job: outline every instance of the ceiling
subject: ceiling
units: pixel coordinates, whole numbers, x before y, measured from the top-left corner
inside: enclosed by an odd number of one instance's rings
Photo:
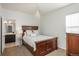
[[[59,8],[69,5],[71,3],[2,3],[1,5],[3,6],[1,7],[12,10],[19,11],[26,13],[35,14],[38,9],[40,14],[45,14],[51,11],[53,11]]]

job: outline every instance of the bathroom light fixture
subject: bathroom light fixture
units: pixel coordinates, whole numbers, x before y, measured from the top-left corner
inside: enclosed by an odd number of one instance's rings
[[[8,22],[6,20],[2,23],[7,24]]]
[[[9,20],[8,23],[11,24],[13,22]]]

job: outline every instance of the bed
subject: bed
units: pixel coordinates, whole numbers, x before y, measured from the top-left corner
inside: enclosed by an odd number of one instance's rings
[[[28,47],[28,49],[33,55],[38,56],[42,56],[47,54],[57,49],[58,48],[57,45],[57,37],[54,36],[50,37],[52,36],[40,35],[40,34],[36,36],[30,36],[30,37],[25,34],[25,32],[27,32],[29,30],[33,31],[34,30],[38,30],[38,26],[22,26],[22,32],[23,30],[22,36],[23,40],[22,38],[22,43],[27,49]]]

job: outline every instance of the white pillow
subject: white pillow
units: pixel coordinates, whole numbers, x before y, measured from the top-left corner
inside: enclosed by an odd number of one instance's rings
[[[25,36],[33,37],[38,36],[36,35],[40,35],[39,34],[38,30],[26,30],[25,34],[27,35]]]
[[[36,34],[32,32],[31,37],[33,37],[38,36]]]
[[[39,35],[39,31],[37,30],[33,30],[33,34],[34,33],[37,35]]]
[[[27,36],[31,36],[32,32],[32,30],[26,30],[26,32]]]

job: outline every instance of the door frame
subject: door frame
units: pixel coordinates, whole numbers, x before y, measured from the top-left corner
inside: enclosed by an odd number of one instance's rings
[[[0,15],[1,27],[1,56],[2,54],[2,17]]]

